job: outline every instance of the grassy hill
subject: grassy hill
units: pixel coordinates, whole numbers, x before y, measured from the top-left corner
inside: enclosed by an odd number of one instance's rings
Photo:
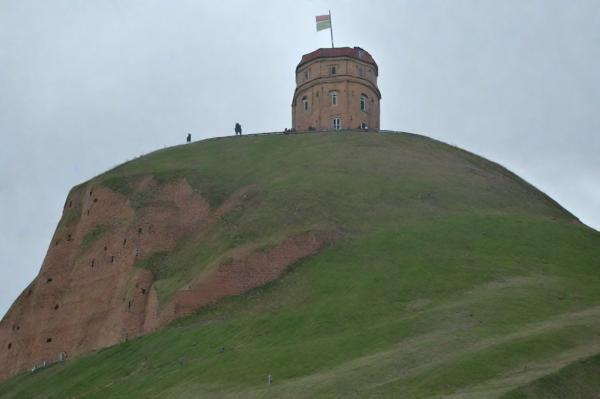
[[[481,398],[500,397],[544,397],[544,380],[572,362],[570,378],[560,378],[562,385],[580,384],[590,367],[577,367],[577,363],[600,352],[600,234],[583,225],[551,199],[499,165],[462,150],[415,134],[329,133],[219,138],[161,150],[122,165],[93,179],[130,197],[130,204],[141,207],[153,200],[152,193],[133,196],[131,186],[150,174],[160,181],[184,178],[216,208],[233,195],[244,199],[206,235],[182,240],[177,250],[138,264],[153,271],[161,302],[170,298],[175,291],[214,262],[242,245],[267,246],[295,233],[317,230],[338,232],[335,243],[294,265],[280,280],[237,297],[225,299],[155,333],[31,374],[24,374],[0,383],[0,398],[66,398],[325,397]],[[267,385],[267,375],[273,375],[274,385]]]

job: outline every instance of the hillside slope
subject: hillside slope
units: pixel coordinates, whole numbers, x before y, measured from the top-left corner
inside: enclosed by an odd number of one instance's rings
[[[214,139],[158,151],[120,166],[73,189],[39,275],[20,296],[0,324],[0,375],[7,376],[65,352],[72,358],[123,341],[129,341],[97,353],[0,383],[0,395],[8,397],[195,397],[199,395],[241,397],[387,396],[400,393],[405,397],[494,397],[556,371],[562,366],[600,352],[600,235],[580,223],[552,200],[500,166],[456,148],[416,135],[346,132]],[[201,308],[196,314],[134,341],[128,339],[156,330]],[[270,372],[276,380],[272,387],[264,384]]]

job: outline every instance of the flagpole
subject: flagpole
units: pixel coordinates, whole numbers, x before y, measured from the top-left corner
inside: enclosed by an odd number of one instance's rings
[[[331,11],[329,10],[330,27],[331,39],[332,48],[334,48],[333,33],[332,20],[331,15]]]

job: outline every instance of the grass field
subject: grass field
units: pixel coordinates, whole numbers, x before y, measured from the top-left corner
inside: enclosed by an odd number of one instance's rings
[[[163,300],[210,263],[242,244],[266,245],[299,231],[336,229],[341,239],[317,254],[295,264],[280,280],[237,297],[225,299],[157,332],[33,374],[25,374],[0,383],[0,398],[79,398],[312,397],[488,398],[573,397],[570,392],[598,393],[598,384],[577,391],[598,368],[596,354],[600,353],[600,234],[582,224],[548,197],[498,165],[454,147],[417,135],[346,132],[214,139],[162,150],[122,165],[95,179],[128,196],[134,181],[150,174],[163,181],[183,177],[216,208],[242,191],[245,199],[205,236],[188,238],[173,253],[161,254],[160,270],[151,261],[139,266],[150,268],[158,276],[157,287]],[[563,384],[555,396],[546,395],[548,384]],[[152,194],[145,198],[132,198],[142,211]],[[274,385],[267,385],[267,375],[273,375]]]
[[[517,399],[540,398],[554,399],[559,398],[586,398],[593,399],[597,398],[600,391],[600,355],[596,355],[575,362],[563,368],[557,372],[543,377],[506,394],[502,399]]]

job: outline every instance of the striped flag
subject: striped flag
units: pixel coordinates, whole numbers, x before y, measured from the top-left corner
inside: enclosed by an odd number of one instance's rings
[[[326,29],[331,28],[331,16],[329,15],[319,15],[321,16],[316,16],[316,30],[319,31]]]

